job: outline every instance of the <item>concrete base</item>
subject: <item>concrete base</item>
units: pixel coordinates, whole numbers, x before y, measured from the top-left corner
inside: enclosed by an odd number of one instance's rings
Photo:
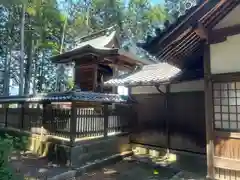
[[[131,147],[129,143],[129,137],[128,135],[124,135],[122,136],[117,136],[104,138],[91,140],[80,142],[71,149],[71,162],[73,167],[77,167],[82,166],[82,165],[88,163],[86,162],[91,162],[98,159],[102,159],[107,157],[127,151],[131,151]]]

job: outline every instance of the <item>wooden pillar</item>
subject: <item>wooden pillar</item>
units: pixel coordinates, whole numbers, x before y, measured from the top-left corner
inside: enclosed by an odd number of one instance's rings
[[[113,69],[113,78],[117,78],[118,74],[118,69],[117,64],[114,64]],[[112,90],[113,94],[116,94],[117,92],[117,87],[113,86],[115,87],[112,87],[113,89],[112,88],[113,92]]]
[[[75,71],[76,65],[75,64],[77,63],[73,62],[72,65],[72,74],[73,82],[73,86],[75,86],[76,82],[76,75],[75,73],[76,69]]]
[[[75,141],[76,135],[76,127],[77,123],[76,125],[77,117],[77,113],[76,102],[74,101],[72,101],[71,109],[71,113],[70,128],[70,142],[72,147]]]
[[[48,101],[44,101],[43,104],[43,112],[42,117],[43,119],[42,124],[42,125],[45,129],[46,123],[47,125],[47,120],[50,118],[47,109],[49,104],[50,104],[52,103]]]
[[[170,89],[170,85],[168,84],[165,86],[166,90],[164,95],[165,97],[165,114],[166,112],[165,116],[166,120],[165,119],[166,125],[165,127],[166,129],[167,145],[167,151],[169,151],[170,147],[170,134],[169,130],[170,120],[170,113],[171,113],[169,109],[169,101]]]
[[[207,166],[207,179],[209,179],[213,180],[214,178],[214,164],[213,159],[214,153],[213,134],[213,98],[211,74],[210,63],[210,48],[209,44],[205,44],[204,47],[204,82],[205,102],[205,113],[206,133],[206,142]]]
[[[20,107],[20,116],[19,127],[20,129],[24,129],[24,121],[25,107],[25,103],[23,102],[21,102]]]
[[[8,116],[9,104],[7,103],[5,104],[4,105],[4,117],[5,127],[9,126],[8,125]]]
[[[48,104],[50,104],[50,102],[48,102],[44,101],[43,104],[43,125],[46,124],[47,120],[48,117],[49,119],[48,115],[47,111],[48,112],[47,110]]]
[[[104,111],[103,109],[104,117],[104,137],[107,137],[108,135],[108,122],[109,114],[108,105],[106,104],[104,104]]]
[[[98,80],[97,82],[98,74],[98,65],[97,63],[94,67],[93,74],[93,91],[95,91],[95,93],[98,89]]]

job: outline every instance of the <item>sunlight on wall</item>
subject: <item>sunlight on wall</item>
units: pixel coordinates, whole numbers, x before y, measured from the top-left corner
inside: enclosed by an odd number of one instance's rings
[[[128,93],[129,91],[127,90],[129,89],[123,86],[118,86],[118,87],[117,91],[119,95],[123,95],[126,96],[130,93]]]

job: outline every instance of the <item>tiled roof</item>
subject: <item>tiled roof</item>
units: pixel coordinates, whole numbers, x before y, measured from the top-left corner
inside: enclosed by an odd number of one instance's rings
[[[75,42],[75,47],[68,51],[58,55],[51,58],[53,62],[60,63],[65,63],[69,61],[70,61],[71,57],[78,55],[80,55],[86,53],[90,53],[94,52],[98,54],[108,56],[106,55],[113,56],[123,56],[131,62],[135,64],[144,64],[142,65],[154,63],[149,60],[145,58],[142,58],[133,51],[134,47],[131,47],[127,50],[123,48],[117,47],[112,47],[117,45],[113,42],[116,42],[113,40],[117,39],[118,35],[117,31],[116,31],[114,26],[100,31],[81,38]]]
[[[77,43],[76,47],[72,50],[77,49],[79,49],[84,47],[86,46],[90,46],[95,49],[105,50],[109,50],[113,48],[111,47],[109,47],[110,42],[111,42],[116,35],[116,31],[114,31],[110,33],[107,33],[102,36],[97,37],[90,40]]]
[[[70,101],[75,101],[94,102],[113,103],[126,103],[128,99],[117,94],[113,94],[97,93],[91,92],[75,91],[71,91],[69,92],[41,94],[25,96],[16,96],[0,97],[0,103],[12,102],[30,102],[49,101],[53,102]]]
[[[121,77],[109,80],[110,81],[105,82],[105,85],[110,86],[121,86],[121,85],[125,86],[129,86],[148,85],[154,85],[158,84],[167,83],[174,77],[178,75],[181,71],[180,69],[167,63],[157,63],[159,64],[155,64],[143,66],[143,67],[140,71],[133,73],[126,77]]]

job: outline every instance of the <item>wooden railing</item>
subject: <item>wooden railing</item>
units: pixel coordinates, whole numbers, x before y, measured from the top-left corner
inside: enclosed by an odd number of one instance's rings
[[[70,132],[71,114],[71,109],[57,108],[50,106],[45,109],[45,111],[42,107],[34,108],[25,107],[23,108],[0,108],[0,123],[5,127],[9,127],[27,131],[37,134],[51,135],[65,138],[69,138],[73,134]],[[101,111],[97,111],[93,108],[76,108],[76,131],[75,138],[94,137],[103,136],[105,131],[107,130],[107,135],[113,135],[119,133],[128,132],[129,128],[129,123],[131,110],[127,106],[119,111],[108,110],[107,112]],[[106,115],[103,113],[107,113],[107,126],[108,127],[104,127],[106,124],[104,121],[106,120]]]

